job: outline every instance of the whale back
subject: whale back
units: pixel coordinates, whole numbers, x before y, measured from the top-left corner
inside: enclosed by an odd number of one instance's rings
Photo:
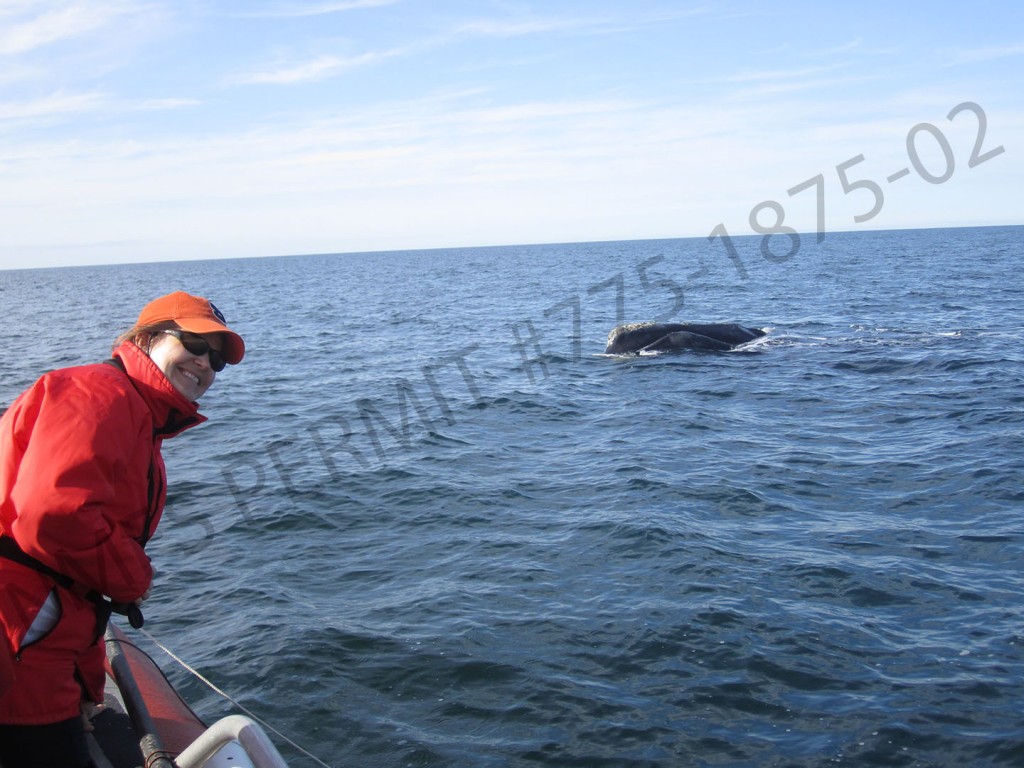
[[[653,350],[677,348],[724,349],[754,340],[765,335],[765,331],[732,323],[715,323],[711,324],[642,322],[618,326],[609,333],[605,354],[621,354],[636,353],[648,346]],[[692,336],[676,336],[674,346],[671,338],[654,347],[650,346],[672,335],[680,333],[689,334],[707,338],[718,343],[692,344],[684,344],[685,340],[697,342]]]
[[[752,341],[765,335],[765,330],[740,325],[735,323],[703,324],[687,323],[682,330],[708,337],[717,341],[726,343],[734,346]]]

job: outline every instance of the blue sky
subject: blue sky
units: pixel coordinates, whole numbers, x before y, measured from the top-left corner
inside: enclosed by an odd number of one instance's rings
[[[1024,164],[1024,4],[1009,2],[685,2],[662,0],[553,0],[546,2],[443,0],[88,0],[0,0],[0,268],[524,243],[705,236],[722,224],[733,235],[751,234],[750,211],[760,204],[759,223],[772,227],[777,210],[799,231],[874,229],[1023,223],[1019,201]],[[886,181],[904,167],[912,173]]]

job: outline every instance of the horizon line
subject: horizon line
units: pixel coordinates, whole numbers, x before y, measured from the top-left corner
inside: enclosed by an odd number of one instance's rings
[[[84,269],[102,267],[135,267],[151,265],[198,263],[250,260],[365,255],[385,255],[403,253],[429,253],[427,252],[579,245],[593,245],[618,243],[696,240],[708,240],[708,235],[686,235],[674,237],[619,238],[604,240],[561,240],[545,242],[529,242],[459,246],[433,246],[421,248],[394,248],[375,250],[318,251],[314,252],[267,254],[244,256],[207,256],[203,257],[123,262],[99,262],[87,264],[72,264],[0,268],[0,273],[61,269]],[[961,225],[945,225],[875,229],[865,228],[825,231],[822,235],[822,242],[830,235],[843,235],[863,233],[901,232],[1024,227],[1024,223],[1014,224],[1001,223],[995,224]],[[735,240],[765,237],[754,233],[729,235]],[[797,231],[799,237],[817,237],[818,231]]]

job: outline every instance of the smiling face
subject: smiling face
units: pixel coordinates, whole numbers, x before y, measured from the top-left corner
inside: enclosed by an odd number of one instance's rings
[[[206,392],[215,380],[216,374],[210,366],[208,354],[195,355],[187,351],[178,339],[167,333],[159,333],[153,336],[149,348],[149,356],[175,388],[189,401],[195,401]],[[222,340],[218,334],[208,334],[203,336],[211,348],[220,351],[222,347]]]

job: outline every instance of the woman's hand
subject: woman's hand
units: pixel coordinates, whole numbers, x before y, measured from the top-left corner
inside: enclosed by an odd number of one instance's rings
[[[90,732],[94,731],[94,727],[91,721],[98,714],[106,707],[102,704],[97,704],[87,701],[81,701],[81,715],[83,723],[83,727],[86,732]]]
[[[142,603],[150,597],[152,589],[152,583],[156,576],[156,569],[154,568],[152,572],[150,583],[143,594],[138,598],[134,601],[135,605],[141,607]]]

